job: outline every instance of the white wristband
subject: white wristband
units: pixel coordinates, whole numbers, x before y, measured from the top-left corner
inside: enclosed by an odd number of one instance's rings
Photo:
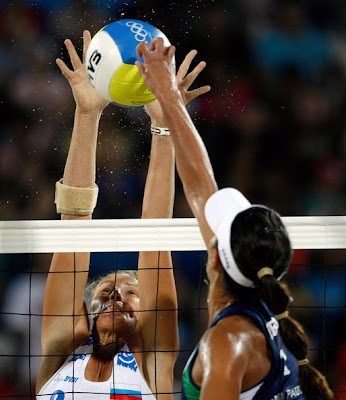
[[[170,135],[170,132],[168,128],[156,127],[152,125],[151,126],[151,133],[157,135],[166,136]]]

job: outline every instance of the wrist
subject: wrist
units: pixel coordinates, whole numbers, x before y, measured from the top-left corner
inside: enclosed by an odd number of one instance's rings
[[[159,127],[163,127],[163,128],[167,127],[167,124],[165,123],[163,118],[157,118],[159,119],[151,118],[150,119],[151,126]]]
[[[152,123],[151,127],[151,131],[152,135],[165,136],[170,136],[170,132],[168,128],[164,127],[154,126]]]
[[[181,93],[177,88],[177,90],[171,89],[172,90],[163,91],[159,93],[156,95],[157,99],[160,103],[180,103],[180,102],[184,103],[183,100]]]
[[[84,118],[91,119],[100,119],[103,110],[90,109],[90,110],[82,108],[77,105],[76,108],[75,113]]]

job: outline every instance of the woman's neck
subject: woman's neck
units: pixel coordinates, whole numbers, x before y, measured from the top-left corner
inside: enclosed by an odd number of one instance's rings
[[[93,354],[96,358],[101,360],[105,362],[112,360],[114,357],[126,343],[127,342],[121,341],[116,341],[107,343],[103,343],[99,341],[95,341],[93,337]]]
[[[226,307],[234,302],[234,301],[226,291],[220,283],[218,279],[214,279],[216,280],[210,281],[208,297],[207,303],[208,301],[209,324],[210,324],[220,311]]]
[[[94,328],[92,333],[93,347],[93,353],[96,357],[105,361],[113,359],[114,357],[124,345],[127,342],[125,338],[118,337],[114,333],[112,334],[99,332]]]

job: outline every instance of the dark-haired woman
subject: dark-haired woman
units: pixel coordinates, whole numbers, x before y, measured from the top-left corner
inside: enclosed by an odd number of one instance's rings
[[[301,326],[288,315],[289,294],[280,280],[288,270],[292,254],[289,238],[278,214],[265,206],[252,204],[237,190],[229,188],[218,191],[209,157],[202,141],[184,106],[184,98],[177,88],[172,59],[175,51],[175,47],[163,48],[163,40],[155,39],[150,47],[144,42],[138,45],[137,50],[140,56],[144,56],[144,64],[137,62],[145,81],[160,103],[175,146],[177,168],[184,187],[185,195],[196,218],[208,250],[207,274],[210,282],[208,298],[209,326],[188,362],[183,375],[183,399],[218,400],[275,400],[288,399],[325,400],[334,398],[324,377],[310,365],[307,356],[307,339]]]

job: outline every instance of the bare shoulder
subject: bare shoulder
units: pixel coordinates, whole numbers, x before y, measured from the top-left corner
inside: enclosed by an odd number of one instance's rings
[[[87,328],[87,321],[81,319],[75,328],[75,337],[63,337],[57,333],[56,337],[52,336],[52,334],[49,340],[42,340],[42,345],[43,355],[37,377],[36,386],[36,393],[38,393],[44,385],[59,369],[73,350],[89,339],[89,336]]]
[[[270,368],[270,358],[267,353],[265,336],[262,333],[248,317],[237,315],[224,318],[214,326],[208,329],[201,339],[196,359],[192,369],[192,379],[201,389],[201,399],[218,399],[224,397],[224,393],[229,393],[232,399],[239,399],[239,394],[244,391],[258,384],[267,374]],[[260,344],[259,349],[255,349],[258,342]],[[260,357],[254,357],[257,351]],[[267,360],[267,364],[261,361]]]
[[[215,385],[217,385],[220,391],[227,392],[231,390],[240,392],[243,380],[247,367],[249,361],[246,343],[247,343],[247,335],[242,335],[240,329],[236,326],[242,323],[232,316],[234,320],[231,324],[225,320],[231,318],[229,317],[221,321],[216,325],[205,332],[200,342],[197,356],[192,369],[192,377],[194,382],[204,390],[211,391],[215,390]],[[233,385],[232,388],[228,385]]]
[[[256,326],[251,319],[245,316],[235,315],[224,318],[218,324],[207,330],[201,339],[196,364],[196,371],[198,367],[206,369],[211,365],[215,368],[215,360],[220,361],[216,364],[225,366],[230,370],[235,368],[239,372],[243,371],[244,374],[249,369],[248,366],[253,363],[254,355],[258,354],[262,357],[267,357],[267,349],[266,340],[263,334]]]
[[[216,354],[221,358],[226,352],[228,358],[231,353],[233,358],[238,357],[244,358],[248,352],[248,346],[251,339],[252,324],[241,316],[236,315],[225,318],[218,322],[218,324],[206,331],[201,340],[200,345],[199,354],[205,355]]]
[[[251,319],[245,316],[235,315],[223,319],[215,326],[211,328],[206,332],[201,341],[197,359],[193,371],[193,377],[196,377],[196,383],[210,379],[210,381],[216,377],[217,381],[229,381],[232,376],[232,382],[238,386],[241,391],[246,390],[254,386],[263,379],[269,372],[271,365],[271,354],[264,335]]]
[[[251,356],[252,357],[254,352],[267,354],[267,343],[264,335],[251,318],[241,315],[233,315],[223,319],[216,325],[207,331],[203,337],[201,343],[202,348],[207,347],[211,347],[216,351],[226,349],[232,352],[233,356],[244,358]]]

